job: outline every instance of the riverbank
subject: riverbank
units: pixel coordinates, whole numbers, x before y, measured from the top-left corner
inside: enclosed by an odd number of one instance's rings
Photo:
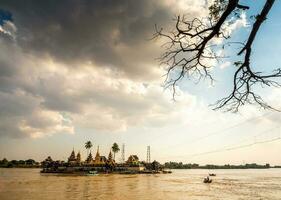
[[[41,171],[39,172],[43,173],[47,173],[66,174],[85,175],[106,174],[160,174],[173,173],[169,170],[166,170],[161,168],[153,169],[147,168],[143,166],[139,165],[140,166],[131,166],[124,164],[117,164],[119,165],[109,166],[106,165],[102,166],[89,166],[85,165],[79,166],[57,166],[43,167]]]

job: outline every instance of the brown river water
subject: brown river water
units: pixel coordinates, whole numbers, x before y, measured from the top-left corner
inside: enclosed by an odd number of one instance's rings
[[[144,200],[186,200],[195,200],[199,199],[208,200],[226,199],[235,200],[241,199],[258,200],[262,199],[281,200],[281,169],[261,169],[231,170],[203,170],[199,169],[189,170],[173,170],[173,174],[167,174],[147,175],[143,174],[137,175],[121,175],[115,174],[91,176],[79,176],[40,174],[38,169],[0,169],[0,200],[16,200],[20,199],[31,200],[53,200],[57,199],[62,200],[80,199],[117,200],[137,199]],[[209,184],[203,184],[202,179],[209,173],[216,173],[217,177],[213,177],[213,183]]]

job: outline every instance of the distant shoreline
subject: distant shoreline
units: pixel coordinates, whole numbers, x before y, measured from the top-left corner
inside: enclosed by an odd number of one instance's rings
[[[281,168],[281,166],[267,167],[228,167],[230,168],[222,167],[212,167],[200,166],[202,167],[194,168],[168,168],[171,169],[268,169],[277,168]]]
[[[215,169],[213,170],[218,169],[276,169],[281,168],[281,166],[277,166],[263,167],[262,166],[258,167],[238,167],[240,166],[232,167],[217,166],[213,167],[215,166],[210,167],[206,166],[201,166],[194,168],[196,167],[192,168],[181,168],[171,167],[167,167],[163,166],[167,169]],[[29,168],[40,169],[43,167],[39,166],[0,166],[0,168],[12,169],[13,168],[22,168],[20,169]]]
[[[170,168],[168,169],[175,170],[186,170],[207,169],[217,170],[218,169],[218,170],[223,169],[227,170],[230,169],[228,170],[235,169],[261,169],[261,170],[264,169],[281,169],[281,166],[275,166],[277,167],[273,166],[275,167],[266,168]],[[0,166],[0,169],[42,169],[42,167],[38,166],[40,167],[31,167],[33,166],[27,167],[18,167],[20,166],[14,167],[4,167]]]
[[[254,163],[239,165],[232,165],[228,164],[222,165],[215,165],[211,164],[201,165],[194,163],[193,164],[189,163],[176,162],[170,161],[171,162],[166,162],[163,164],[161,164],[161,167],[168,169],[262,169],[277,168],[281,168],[281,165],[278,165],[272,166],[268,163],[263,165]],[[42,163],[36,161],[32,159],[24,160],[14,160],[8,161],[8,160],[4,158],[3,160],[0,160],[0,168],[42,168]]]
[[[202,165],[202,166],[198,164],[184,164],[181,162],[166,162],[164,165],[165,168],[174,169],[262,169],[277,168],[281,168],[281,166],[272,166],[269,164],[262,165],[254,163],[241,165],[232,165],[228,164],[222,165],[210,165],[212,164]]]

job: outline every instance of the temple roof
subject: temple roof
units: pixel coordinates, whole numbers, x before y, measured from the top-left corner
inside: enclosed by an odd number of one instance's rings
[[[112,153],[110,149],[110,152],[108,156],[108,160],[110,160],[111,162],[112,158]]]
[[[96,158],[100,157],[99,150],[99,146],[98,146],[96,154],[95,158],[96,156]]]
[[[86,160],[88,162],[94,161],[93,160],[93,158],[91,152],[90,152]]]
[[[100,161],[105,161],[103,162],[107,161],[107,158],[105,156],[100,156]]]
[[[136,155],[130,155],[127,162],[134,162],[139,160],[138,156]]]
[[[80,150],[77,154],[76,158],[78,159],[82,159],[81,158]]]
[[[67,159],[70,161],[74,161],[76,158],[74,150],[74,148],[69,158]]]

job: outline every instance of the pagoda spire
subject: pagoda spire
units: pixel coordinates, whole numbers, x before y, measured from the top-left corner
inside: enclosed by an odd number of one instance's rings
[[[96,151],[96,156],[100,157],[98,156],[100,156],[99,151],[99,146],[98,144],[97,153]]]
[[[80,150],[77,154],[76,159],[79,164],[81,161],[81,157]]]
[[[76,159],[75,152],[74,151],[74,147],[69,158],[68,159],[69,162],[77,160]]]
[[[111,149],[108,156],[108,160],[110,161],[114,160],[112,158],[112,154]]]
[[[93,160],[93,156],[92,158],[91,150],[86,160],[87,163],[91,163]]]

